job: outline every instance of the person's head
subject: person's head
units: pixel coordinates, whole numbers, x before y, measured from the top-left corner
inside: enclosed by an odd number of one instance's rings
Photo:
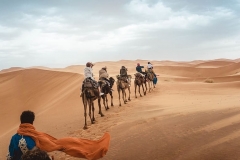
[[[35,116],[34,112],[33,112],[29,110],[25,111],[23,111],[20,117],[21,124],[24,123],[28,123],[33,124],[34,119],[35,121]]]
[[[22,155],[22,159],[20,160],[51,160],[51,159],[47,153],[47,152],[44,151],[39,149],[33,149],[35,150],[30,150],[26,152],[26,153]]]
[[[137,63],[137,66],[140,66],[140,63]]]
[[[151,64],[149,61],[148,64]]]
[[[105,66],[103,67],[102,68],[102,69],[107,70],[107,67]]]
[[[86,65],[86,67],[90,67],[94,66],[92,62],[87,62]]]
[[[125,69],[125,66],[122,66],[121,69]]]

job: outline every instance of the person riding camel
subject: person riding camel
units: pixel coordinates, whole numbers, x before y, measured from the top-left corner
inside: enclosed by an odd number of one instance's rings
[[[148,67],[148,72],[155,74],[153,75],[156,76],[156,74],[154,73],[152,64],[149,62],[148,61],[147,69]]]
[[[120,77],[125,80],[125,82],[129,83],[127,71],[128,71],[126,67],[124,66],[122,66],[120,70]],[[130,87],[130,84],[129,85]]]
[[[128,77],[127,72],[128,71],[126,67],[124,66],[122,66],[120,70],[120,77],[126,77],[127,78]]]
[[[137,63],[136,71],[140,73],[144,76],[147,74],[141,70],[143,69],[141,68],[144,68],[144,66],[140,66],[140,63]]]
[[[90,79],[93,83],[93,85],[97,87],[99,91],[99,96],[103,95],[105,93],[102,93],[99,85],[97,81],[94,79],[93,75],[93,71],[92,67],[95,65],[91,62],[87,62],[86,65],[86,67],[84,69],[84,75],[85,79]],[[82,86],[82,91],[83,93],[84,84]],[[82,94],[82,92],[80,96],[81,98]]]
[[[99,70],[99,80],[105,80],[110,87],[110,82],[108,78],[109,78],[109,74],[107,72],[107,67],[105,66],[106,67],[101,67],[103,68]],[[114,90],[112,89],[111,89],[112,91]]]

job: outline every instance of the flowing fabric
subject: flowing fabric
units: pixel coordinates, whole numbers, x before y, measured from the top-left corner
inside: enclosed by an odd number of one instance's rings
[[[31,124],[27,123],[23,123],[22,125],[21,123],[17,132],[18,134],[29,136],[33,138],[35,142],[37,147],[47,152],[56,151],[60,151],[64,152],[69,155],[72,156],[80,158],[85,158],[91,160],[95,160],[100,158],[104,156],[107,152],[109,147],[110,139],[110,135],[109,133],[105,133],[101,139],[97,140],[91,140],[79,138],[72,137],[68,137],[59,139],[57,139],[45,133],[36,131],[34,126]]]

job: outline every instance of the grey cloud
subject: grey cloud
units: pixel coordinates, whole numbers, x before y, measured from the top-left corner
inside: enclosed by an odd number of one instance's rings
[[[240,22],[239,17],[240,8],[239,1],[235,0],[226,1],[222,0],[202,1],[183,0],[179,1],[171,0],[166,1],[152,0],[100,0],[78,1],[74,0],[62,1],[64,0],[42,1],[26,1],[13,0],[9,1],[1,1],[0,8],[0,28],[9,28],[8,32],[4,31],[0,31],[0,40],[7,46],[0,46],[0,63],[2,68],[14,65],[54,65],[77,63],[81,63],[85,60],[100,61],[107,60],[130,59],[156,59],[189,60],[199,58],[217,58],[217,53],[221,56],[226,57],[231,56],[227,53],[232,52],[232,57],[235,57],[239,49]],[[137,7],[147,7],[142,10]],[[59,57],[56,61],[54,58],[57,55]],[[23,58],[19,55],[26,56]]]
[[[239,1],[237,0],[228,0],[230,1],[222,0],[210,0],[212,1],[205,0],[199,1],[185,0],[177,1],[173,0],[169,0],[167,1],[163,1],[163,3],[167,6],[171,7],[172,9],[177,11],[182,10],[187,10],[193,13],[197,13],[201,12],[202,13],[213,9],[214,8],[219,7],[230,8],[235,11],[239,13],[239,7],[238,9]]]

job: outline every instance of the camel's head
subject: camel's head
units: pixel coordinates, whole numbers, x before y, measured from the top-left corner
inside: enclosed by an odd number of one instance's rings
[[[114,84],[115,80],[113,77],[110,77],[109,80],[112,86]]]

